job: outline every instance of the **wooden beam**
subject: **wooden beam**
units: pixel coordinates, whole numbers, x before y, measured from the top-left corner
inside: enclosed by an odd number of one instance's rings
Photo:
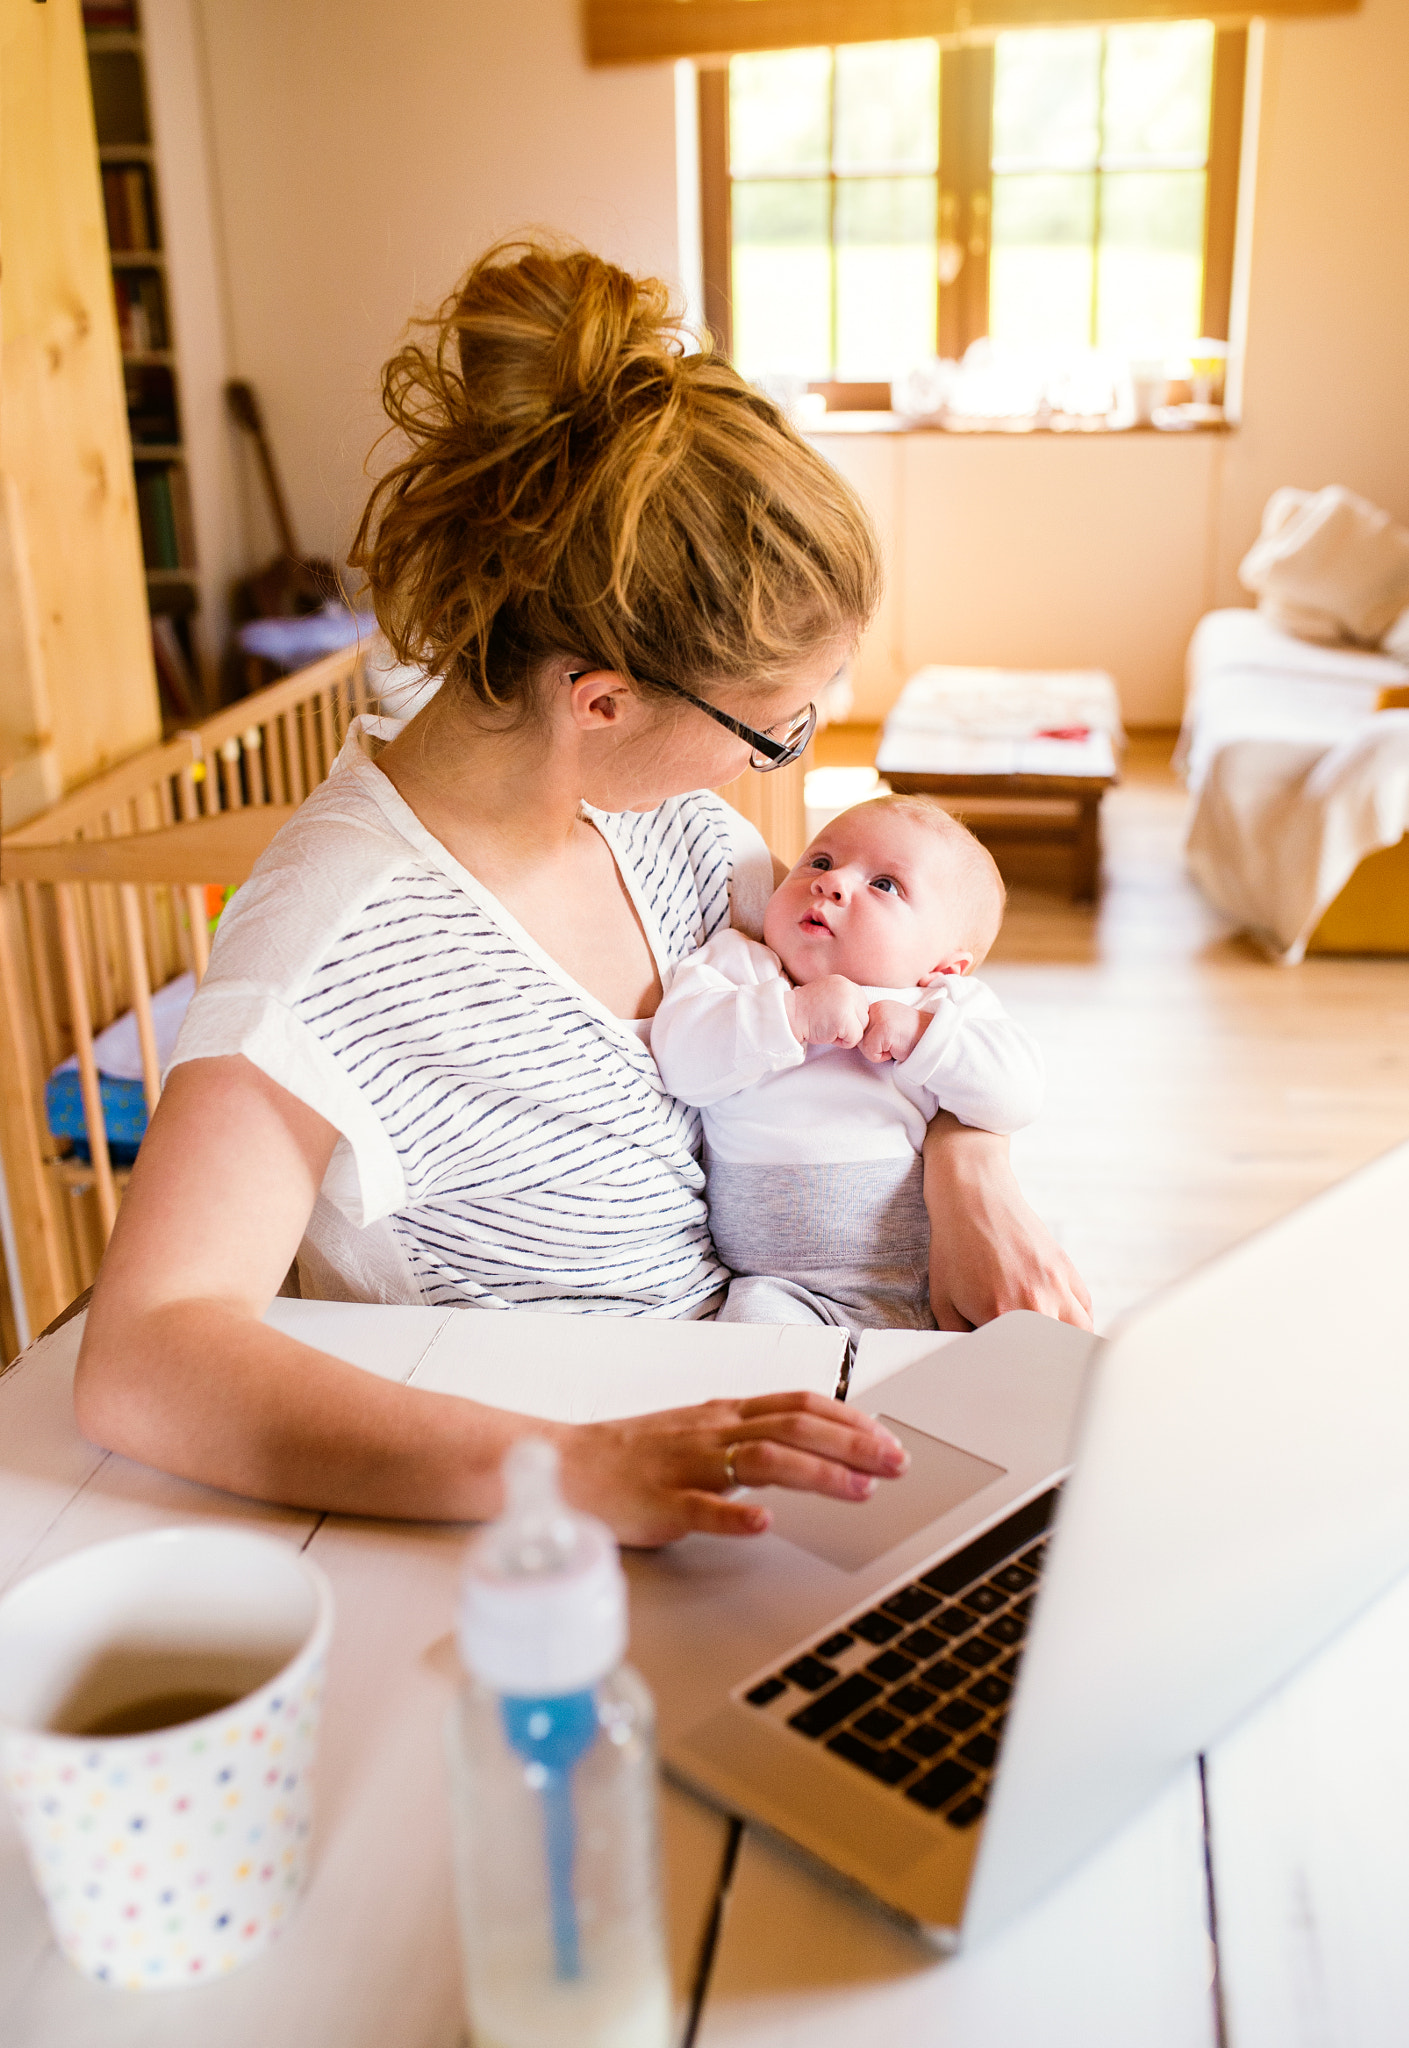
[[[70,840],[52,844],[8,846],[4,849],[4,880],[49,883],[88,881],[201,888],[206,885],[237,886],[247,879],[254,864],[282,825],[293,816],[294,806],[269,805],[225,812],[156,830],[107,839]]]
[[[735,52],[935,36],[954,36],[969,31],[1110,21],[1152,21],[1188,19],[1191,0],[1045,0],[585,0],[585,39],[588,62],[598,65],[727,54]],[[1235,19],[1315,16],[1357,11],[1361,0],[1257,0],[1257,5],[1229,10]]]

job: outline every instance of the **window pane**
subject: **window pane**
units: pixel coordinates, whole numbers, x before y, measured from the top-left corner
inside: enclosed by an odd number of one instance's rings
[[[827,375],[831,367],[830,325],[831,261],[829,242],[830,187],[826,180],[793,180],[734,184],[732,194],[734,356],[740,370],[750,377],[785,371],[813,378]]]
[[[1103,151],[1110,157],[1189,155],[1202,160],[1207,150],[1214,33],[1211,22],[1116,27],[1107,31]]]
[[[1187,345],[1200,333],[1205,174],[1201,172],[1126,172],[1105,174],[1103,181],[1098,290],[1098,345],[1128,353],[1165,353]]]
[[[1097,159],[1099,138],[1101,31],[1094,29],[1007,32],[996,37],[993,138],[995,168],[1087,166]]]
[[[936,346],[937,273],[937,182],[931,178],[839,180],[836,189],[837,375],[860,381],[888,379],[907,367],[932,357]]]
[[[843,47],[836,52],[834,166],[838,171],[891,170],[935,171],[938,163],[939,49],[935,40],[922,40]]]
[[[993,181],[993,223],[990,280],[990,334],[997,340],[1032,345],[1085,345],[1090,341],[1093,247],[1095,222],[1095,175],[1089,174],[1024,174],[996,176]]]
[[[730,170],[736,176],[789,172],[825,172],[829,165],[831,52],[825,48],[738,56],[730,61]]]

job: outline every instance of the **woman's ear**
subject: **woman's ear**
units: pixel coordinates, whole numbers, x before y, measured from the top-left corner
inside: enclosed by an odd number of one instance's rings
[[[949,977],[969,975],[976,963],[976,954],[970,950],[959,950],[951,953],[934,968],[919,978],[918,986],[928,988]]]
[[[596,731],[619,724],[629,704],[639,701],[629,682],[615,671],[592,669],[565,675],[563,680],[570,693],[569,703],[574,724],[583,732]]]

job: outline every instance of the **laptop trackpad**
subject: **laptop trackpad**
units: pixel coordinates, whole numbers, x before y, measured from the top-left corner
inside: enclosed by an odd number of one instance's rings
[[[1005,1475],[1005,1469],[882,1413],[877,1418],[896,1436],[910,1454],[911,1465],[902,1479],[878,1481],[875,1494],[865,1503],[846,1502],[782,1489],[769,1489],[768,1504],[774,1534],[847,1572],[859,1570]]]

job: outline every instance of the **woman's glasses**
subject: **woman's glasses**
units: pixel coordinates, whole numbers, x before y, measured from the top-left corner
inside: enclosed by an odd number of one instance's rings
[[[776,727],[765,733],[749,726],[674,683],[642,677],[641,681],[684,700],[703,711],[717,723],[748,743],[752,750],[748,764],[755,772],[768,773],[792,764],[801,757],[813,735],[817,720],[817,705],[809,702],[779,733]],[[569,683],[589,671],[584,669],[567,675]]]

